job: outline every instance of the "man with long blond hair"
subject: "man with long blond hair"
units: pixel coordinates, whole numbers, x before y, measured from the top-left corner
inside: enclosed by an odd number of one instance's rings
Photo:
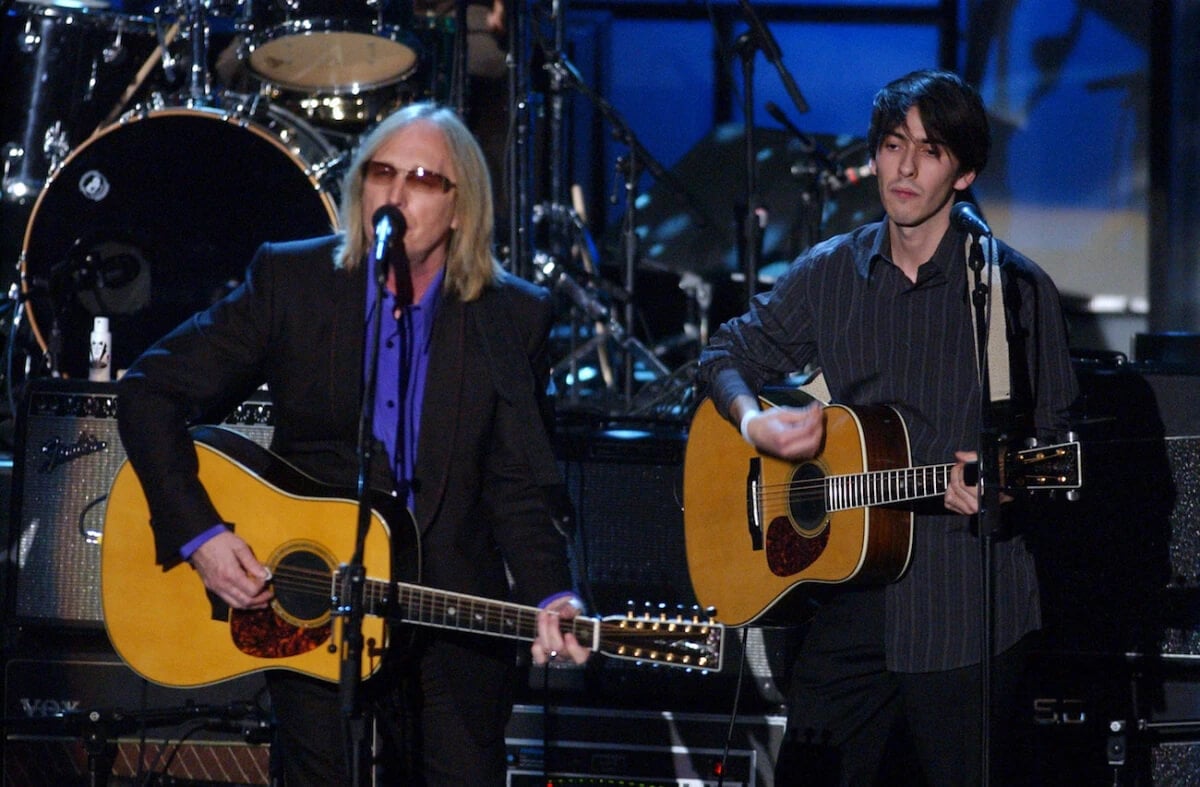
[[[370,484],[408,501],[420,543],[422,584],[489,598],[508,599],[543,607],[531,656],[536,663],[565,658],[582,664],[589,653],[556,622],[575,615],[580,605],[571,588],[565,534],[553,514],[556,469],[546,435],[547,336],[554,316],[548,293],[503,271],[492,255],[492,185],[479,147],[453,111],[423,102],[398,110],[363,139],[343,183],[340,234],[262,246],[251,263],[244,283],[225,299],[190,319],[143,354],[120,382],[120,432],[150,504],[159,563],[168,571],[195,570],[207,589],[236,609],[263,608],[273,597],[269,573],[244,540],[225,524],[197,476],[195,453],[186,429],[189,419],[245,396],[265,383],[275,404],[272,449],[310,476],[332,485],[353,486],[358,474],[357,432],[366,371],[378,361],[373,427],[377,457]],[[516,652],[503,641],[437,629],[419,629],[364,688],[386,758],[375,764],[386,784],[504,784],[504,731],[513,700]],[[349,783],[354,757],[340,718],[337,685],[277,670],[266,675],[278,728],[274,750],[288,785]],[[405,265],[391,264],[381,289],[376,282],[375,215],[387,205],[400,211]]]

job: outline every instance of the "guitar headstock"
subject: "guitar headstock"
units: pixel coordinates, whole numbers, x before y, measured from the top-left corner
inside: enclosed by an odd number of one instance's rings
[[[665,613],[645,613],[639,615],[631,611],[623,615],[612,615],[599,620],[600,636],[596,649],[610,656],[658,665],[705,671],[717,671],[721,670],[724,632],[724,626],[714,621],[711,616],[697,613],[690,616],[680,615],[671,618]]]
[[[1074,491],[1082,486],[1081,452],[1079,441],[1041,446],[1009,452],[1005,457],[1003,472],[1005,488],[1016,491],[1040,491],[1067,490],[1068,499],[1074,499],[1078,495]]]

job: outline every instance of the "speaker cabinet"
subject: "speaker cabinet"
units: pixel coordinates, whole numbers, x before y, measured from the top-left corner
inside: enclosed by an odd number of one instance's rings
[[[1200,375],[1159,373],[1127,363],[1115,366],[1077,365],[1082,395],[1075,422],[1082,448],[1083,485],[1077,502],[1053,502],[1033,507],[1037,520],[1030,538],[1039,566],[1047,642],[1052,649],[1115,656],[1200,656],[1200,477],[1196,472],[1200,459]]]
[[[669,425],[653,423],[626,423],[618,425],[590,425],[560,433],[558,443],[559,462],[576,510],[576,534],[573,557],[576,579],[595,611],[604,614],[623,612],[630,605],[639,610],[664,604],[668,610],[680,607],[690,609],[697,603],[688,574],[682,515],[682,479],[683,433]]]
[[[592,613],[602,616],[627,612],[702,615],[688,572],[683,516],[683,459],[686,437],[683,425],[668,422],[623,420],[560,425],[555,447],[576,513],[577,528],[572,556],[573,572]],[[751,710],[773,711],[783,702],[785,691],[778,679],[788,664],[795,634],[790,630],[749,627],[726,632],[721,673],[700,675],[676,669],[653,669],[623,661],[607,660],[587,688],[596,700],[635,704],[639,707],[666,707],[721,711],[731,701],[739,673],[744,675],[743,698]],[[569,671],[552,670],[552,677],[567,685]],[[535,669],[530,685],[540,688],[544,677]]]
[[[100,625],[103,619],[99,583],[99,552],[109,487],[125,457],[117,431],[115,385],[40,379],[31,383],[18,427],[13,472],[13,499],[9,546],[16,565],[11,578],[11,615],[24,623]],[[270,405],[266,401],[244,403],[228,419],[227,425],[264,446],[271,440]]]
[[[1118,775],[1120,785],[1168,784],[1170,773],[1196,767],[1200,738],[1200,596],[1200,449],[1200,375],[1167,371],[1153,364],[1078,362],[1076,366],[1082,395],[1074,418],[1082,449],[1083,484],[1078,502],[1052,501],[1035,507],[1030,543],[1037,559],[1041,583],[1044,627],[1035,666],[1029,712],[1042,750],[1038,755],[1049,784],[1086,775],[1081,783],[1101,783]]]

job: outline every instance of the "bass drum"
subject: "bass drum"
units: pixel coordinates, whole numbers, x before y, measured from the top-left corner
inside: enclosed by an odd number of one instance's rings
[[[132,115],[96,134],[70,155],[39,196],[26,229],[20,263],[21,287],[27,298],[29,322],[36,343],[63,375],[87,379],[89,334],[96,316],[108,316],[113,336],[113,369],[125,369],[143,350],[192,314],[209,306],[236,285],[260,243],[329,234],[338,225],[333,196],[317,172],[332,178],[340,154],[299,119],[272,106],[255,119],[218,109],[166,108]]]

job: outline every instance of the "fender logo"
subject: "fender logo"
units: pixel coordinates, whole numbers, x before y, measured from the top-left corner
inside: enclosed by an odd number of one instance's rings
[[[48,473],[61,466],[82,457],[103,451],[107,448],[108,443],[82,430],[75,443],[71,444],[64,443],[59,437],[52,438],[43,443],[40,450],[42,461],[39,467],[39,472]]]

